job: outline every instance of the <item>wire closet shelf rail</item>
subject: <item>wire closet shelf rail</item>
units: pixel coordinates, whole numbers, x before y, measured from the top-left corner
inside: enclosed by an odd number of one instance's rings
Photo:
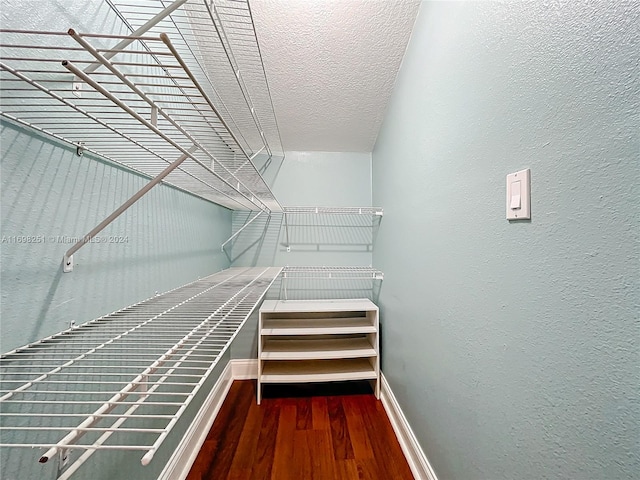
[[[230,128],[213,99],[215,91],[198,64],[188,65],[167,34],[135,36],[121,35],[81,34],[71,29],[67,33],[13,30],[3,30],[0,48],[1,116],[40,131],[76,146],[79,154],[88,151],[149,176],[156,176],[173,163],[179,164],[166,178],[166,182],[208,200],[235,210],[281,211],[281,207],[256,169],[244,144]],[[124,47],[116,48],[121,41],[131,42]]]
[[[351,283],[368,282],[372,289],[375,284],[379,284],[384,278],[384,274],[382,271],[372,267],[358,266],[284,266],[282,272],[281,293],[285,300],[289,300],[291,295],[291,286],[297,282],[320,281],[333,283],[334,281]]]
[[[39,457],[42,464],[57,455],[61,458],[70,450],[84,451],[58,478],[67,479],[97,450],[137,450],[143,452],[142,465],[148,464],[207,380],[237,334],[280,273],[280,267],[264,268],[231,268],[184,286],[5,354],[0,358],[0,419],[0,447],[22,447],[46,449]]]

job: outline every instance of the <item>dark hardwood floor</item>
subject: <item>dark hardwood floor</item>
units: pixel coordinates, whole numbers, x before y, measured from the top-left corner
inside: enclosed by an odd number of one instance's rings
[[[373,395],[367,383],[351,382],[340,384],[289,386],[266,386],[261,406],[256,405],[255,381],[235,381],[186,480],[308,480],[400,480],[413,478],[382,405]]]

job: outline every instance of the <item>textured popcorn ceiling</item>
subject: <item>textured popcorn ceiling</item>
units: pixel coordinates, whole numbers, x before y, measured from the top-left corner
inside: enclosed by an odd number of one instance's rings
[[[283,144],[284,150],[319,151],[372,151],[419,6],[419,0],[251,0],[251,6]]]

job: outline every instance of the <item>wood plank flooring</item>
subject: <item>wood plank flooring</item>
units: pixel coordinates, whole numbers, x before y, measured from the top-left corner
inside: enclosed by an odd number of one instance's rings
[[[409,480],[413,478],[382,405],[373,395],[367,383],[349,382],[342,384],[328,384],[297,386],[266,386],[261,406],[256,405],[255,392],[255,381],[235,381],[186,480]]]

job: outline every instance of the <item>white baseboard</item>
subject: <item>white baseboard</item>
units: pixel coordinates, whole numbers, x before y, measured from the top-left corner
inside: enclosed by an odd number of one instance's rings
[[[257,379],[258,375],[258,359],[234,359],[229,362],[232,364],[232,372],[234,380],[240,380]]]
[[[387,381],[383,374],[381,374],[381,400],[387,414],[415,479],[418,480],[437,480],[436,475],[427,458],[419,444]]]
[[[158,478],[158,480],[185,480],[191,468],[227,395],[233,381],[233,363],[229,362],[213,387],[204,404],[185,433],[181,441]]]
[[[227,365],[205,401],[204,405],[186,432],[182,440],[157,480],[184,480],[187,476],[223,403],[234,380],[257,379],[258,365],[257,359],[231,359]],[[381,400],[412,472],[416,480],[437,480],[437,477],[411,429],[385,377],[381,373]]]

